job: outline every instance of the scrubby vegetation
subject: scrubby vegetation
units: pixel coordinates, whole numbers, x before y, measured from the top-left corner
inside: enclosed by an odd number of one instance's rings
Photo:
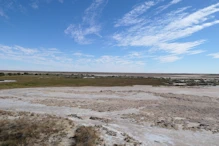
[[[0,73],[0,76],[4,76],[5,74],[4,73]]]
[[[171,80],[171,78],[169,83],[170,85],[181,86],[215,86],[219,85],[219,79],[214,78],[212,79],[175,79]]]
[[[147,85],[158,86],[162,85],[169,86],[215,86],[219,85],[219,79],[217,78],[201,79],[189,79],[191,78],[181,79],[161,78],[147,77],[147,78],[139,76],[123,75],[119,75],[99,76],[95,76],[91,74],[81,73],[68,74],[56,73],[46,73],[48,72],[42,73],[23,72],[19,73],[0,73],[0,80],[15,80],[18,82],[10,83],[1,83],[0,85],[0,89],[18,88],[37,87],[57,87],[70,86],[68,87],[75,86],[122,86],[143,85]]]
[[[2,76],[1,75],[0,80],[15,80],[18,82],[10,83],[0,83],[0,89],[20,88],[35,87],[51,87],[72,86],[121,86],[142,85],[151,85],[155,86],[164,85],[168,82],[168,80],[163,78],[152,78],[132,77],[127,77],[123,76],[119,77],[104,77],[88,78],[84,78],[84,76],[80,75],[72,75],[68,76],[64,75],[43,75],[33,75],[27,74],[29,75],[12,75]]]
[[[92,146],[99,145],[101,141],[99,137],[97,132],[96,131],[93,127],[88,127],[82,126],[78,128],[75,132],[75,136],[72,138],[74,139],[73,146]]]
[[[40,146],[47,145],[56,146],[60,145],[79,146],[94,146],[102,142],[97,132],[94,127],[90,127],[80,126],[74,132],[75,126],[73,121],[67,119],[46,114],[38,114],[26,112],[13,112],[0,110],[0,146],[36,146],[34,145]]]
[[[59,145],[63,140],[67,138],[68,140],[68,134],[70,131],[71,133],[70,128],[74,126],[73,122],[69,120],[60,118],[54,116],[48,115],[43,115],[25,112],[16,113],[5,111],[0,111],[1,114],[0,119],[0,145],[3,146],[23,146],[44,145]]]

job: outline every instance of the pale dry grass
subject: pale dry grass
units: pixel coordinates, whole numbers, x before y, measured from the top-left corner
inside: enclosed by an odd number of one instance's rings
[[[0,110],[0,146],[49,146],[67,146],[65,145],[74,146],[96,146],[100,141],[99,135],[97,131],[96,131],[94,127],[88,127],[82,126],[78,128],[74,131],[75,127],[74,123],[70,120],[65,118],[58,117],[46,114],[38,114],[26,112],[13,112]]]
[[[70,129],[74,126],[73,122],[67,119],[65,119],[49,115],[43,115],[25,112],[16,113],[12,112],[4,111],[0,111],[1,115],[0,122],[0,145],[3,146],[26,145],[28,146],[37,145],[60,145],[63,141],[63,139],[67,139],[68,137],[68,133],[71,133]]]
[[[96,146],[101,144],[101,139],[99,138],[99,134],[95,129],[94,127],[88,127],[82,126],[78,128],[75,132],[75,136],[73,137],[74,141],[73,145],[71,146]]]

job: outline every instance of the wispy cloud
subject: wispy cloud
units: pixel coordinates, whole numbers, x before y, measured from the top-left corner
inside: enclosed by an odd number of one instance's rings
[[[206,50],[192,50],[188,52],[188,55],[194,55],[206,52]]]
[[[61,3],[64,3],[64,0],[57,0]]]
[[[3,17],[8,18],[8,17],[0,7],[0,16]]]
[[[219,59],[219,52],[217,53],[208,54],[208,56],[210,56],[216,59]]]
[[[181,57],[174,55],[169,55],[165,56],[161,56],[156,58],[158,60],[163,63],[167,63],[174,62],[181,59]]]
[[[80,44],[88,44],[92,42],[91,36],[93,35],[101,37],[100,33],[101,29],[101,25],[97,22],[97,20],[101,13],[103,9],[103,8],[107,2],[107,0],[93,0],[93,3],[85,10],[84,15],[80,24],[71,24],[64,30],[65,34],[70,35],[74,40],[76,42]]]
[[[10,14],[13,12],[18,12],[25,13],[26,11],[26,7],[22,4],[21,3],[23,2],[16,0],[0,0],[0,17],[3,17],[7,19],[10,18]],[[27,2],[27,5],[30,6],[30,4],[31,3]]]
[[[176,4],[182,1],[183,0],[173,0],[169,3],[172,4]]]
[[[145,20],[144,19],[139,17],[144,13],[150,8],[155,5],[155,2],[153,1],[146,1],[148,2],[144,2],[144,3],[137,6],[132,10],[123,16],[124,17],[120,19],[115,23],[115,27],[123,26],[127,26],[139,23]]]
[[[171,2],[166,5],[158,7],[158,11],[155,13],[157,14],[165,10],[171,6],[176,4],[182,1],[183,0],[172,0]]]
[[[118,20],[119,23],[116,24],[115,27],[120,26],[128,26],[124,31],[120,31],[114,34],[113,38],[117,43],[118,46],[134,46],[147,47],[150,51],[154,52],[158,51],[161,52],[166,53],[165,57],[159,58],[163,62],[170,62],[175,61],[181,59],[180,54],[189,55],[201,53],[204,51],[202,50],[195,50],[196,47],[204,43],[206,40],[198,40],[191,42],[184,42],[180,39],[188,37],[201,30],[214,25],[219,24],[219,20],[218,20],[213,17],[215,13],[219,12],[219,3],[200,9],[194,12],[189,12],[189,7],[185,7],[163,14],[159,17],[155,15],[153,19],[149,17],[145,14],[146,10],[152,6],[156,6],[152,2],[149,7],[144,7],[144,9],[136,12],[135,8],[129,12],[130,13],[125,14],[123,18]],[[175,4],[181,1],[178,0],[174,0],[169,4]],[[130,22],[130,23],[124,20],[134,20]],[[144,4],[141,5],[145,6]],[[141,15],[144,14],[144,16]]]
[[[81,53],[79,52],[73,53],[74,56],[81,57],[86,57],[90,58],[95,57],[93,55]]]
[[[63,0],[30,0],[26,2],[22,3],[24,2],[17,0],[0,0],[0,17],[3,16],[1,17],[9,18],[8,13],[11,12],[20,12],[24,13],[27,12],[28,8],[30,7],[34,9],[39,9],[41,4],[43,5],[44,4],[50,4],[52,2],[58,2],[62,3],[65,1]]]
[[[0,43],[0,51],[1,59],[8,59],[13,60],[28,61],[33,63],[37,63],[46,64],[50,61],[54,62],[56,59],[60,54],[60,53],[57,49],[53,48],[44,49],[28,48],[23,47],[18,45],[11,46],[1,45]]]
[[[90,44],[92,41],[92,39],[88,38],[88,36],[95,35],[99,36],[99,31],[100,33],[101,27],[99,25],[85,26],[82,24],[80,24],[76,25],[72,24],[68,26],[68,28],[64,31],[65,33],[66,34],[71,36],[74,40],[76,42],[80,44]]]
[[[17,52],[21,52],[27,55],[29,55],[34,54],[38,52],[36,49],[26,48],[16,45],[13,47],[13,49],[19,51]]]
[[[123,55],[116,55],[118,56],[109,55],[95,56],[90,54],[86,54],[78,52],[72,54],[68,52],[63,52],[56,48],[28,48],[17,45],[12,46],[2,45],[0,43],[0,59],[12,60],[21,61],[29,64],[33,64],[34,66],[39,65],[41,68],[37,70],[44,68],[47,70],[80,71],[100,71],[100,68],[105,71],[124,72],[132,72],[134,71],[139,72],[143,72],[145,64],[140,58],[142,58],[140,53],[134,52]],[[21,69],[25,69],[24,65]]]
[[[142,52],[132,51],[134,52],[130,52],[127,56],[126,54],[126,58],[135,59],[149,58],[148,57],[145,53],[146,52]]]
[[[177,55],[184,54],[191,54],[190,51],[193,48],[197,46],[202,44],[204,41],[202,40],[200,41],[189,42],[181,43],[162,43],[158,44],[158,46],[160,50],[164,50],[165,52]]]
[[[9,0],[0,0],[0,17],[3,17],[7,19],[9,18],[8,13],[9,11],[14,10],[14,7],[17,3],[17,1]]]
[[[30,5],[33,9],[38,9],[39,7],[39,1],[37,0],[33,0]]]

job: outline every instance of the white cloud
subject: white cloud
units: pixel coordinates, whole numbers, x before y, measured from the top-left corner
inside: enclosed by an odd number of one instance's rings
[[[33,53],[39,52],[35,49],[26,48],[16,45],[15,44],[14,49],[24,53],[25,54],[30,55],[31,54],[35,54]]]
[[[105,55],[103,56],[102,56],[94,60],[94,62],[101,64],[107,64],[122,65],[131,65],[136,64],[136,62],[131,60],[129,60],[125,58],[120,56],[115,56]]]
[[[20,13],[25,13],[27,12],[27,8],[26,5],[21,2],[22,1],[16,0],[0,0],[0,17],[4,17],[8,19],[10,14],[10,13],[14,12],[12,13],[22,12]],[[26,2],[28,6],[29,6],[36,9],[38,8],[38,2],[39,4],[38,0],[30,0]]]
[[[168,53],[175,54],[182,54],[189,53],[190,50],[195,47],[200,45],[205,41],[197,41],[193,42],[179,43],[160,43],[159,45],[159,49],[164,50]]]
[[[70,35],[74,40],[76,42],[80,44],[88,44],[92,42],[91,36],[94,35],[100,37],[101,37],[100,33],[101,29],[101,25],[97,23],[97,20],[103,8],[107,2],[107,0],[94,0],[92,4],[85,10],[84,15],[82,19],[82,23],[80,24],[71,24],[64,30],[65,34]]]
[[[38,0],[34,0],[30,5],[33,9],[38,9],[39,7],[39,1]]]
[[[176,4],[182,1],[183,0],[172,0],[171,3],[172,4]]]
[[[167,63],[174,62],[181,59],[181,57],[173,55],[169,55],[165,56],[161,56],[156,58],[158,60],[163,63]]]
[[[205,50],[191,50],[193,51],[189,51],[188,54],[189,55],[194,55],[206,52]]]
[[[102,11],[104,6],[106,5],[107,1],[108,0],[93,0],[93,3],[85,10],[83,18],[83,22],[86,23],[91,24],[95,24],[96,22],[97,17],[99,16]]]
[[[40,68],[33,68],[33,70],[41,70],[45,67],[45,70],[72,71],[100,71],[100,68],[105,71],[122,72],[143,72],[145,64],[139,57],[140,53],[138,55],[136,52],[118,56],[109,55],[95,56],[78,52],[72,53],[74,54],[69,53],[65,53],[56,48],[46,48],[48,49],[42,48],[27,48],[17,45],[11,46],[1,45],[0,43],[0,60],[4,60],[19,61],[24,62],[20,69],[24,70],[25,69],[29,70],[29,68],[25,68],[26,64],[31,64],[31,66],[40,66]],[[13,70],[13,64],[9,67]],[[19,69],[15,65],[14,69]],[[132,56],[129,55],[132,54]]]
[[[80,53],[81,52],[77,52],[72,54],[75,56],[80,57],[85,57],[90,58],[95,57],[93,55]]]
[[[50,3],[55,1],[53,0],[31,0],[30,5],[33,9],[38,9],[41,3],[42,4],[50,4]],[[64,3],[64,0],[58,0],[58,2],[63,3]]]
[[[7,18],[8,18],[8,17],[1,8],[0,11],[0,16]]]
[[[63,0],[57,0],[61,3],[63,3],[65,1]]]
[[[158,7],[158,11],[155,13],[157,14],[165,10],[171,6],[178,3],[182,1],[183,0],[172,0],[171,2],[166,5]]]
[[[210,56],[216,59],[219,59],[219,52],[217,53],[208,54],[208,56]]]
[[[69,25],[67,29],[63,32],[66,32],[64,33],[71,36],[74,40],[76,42],[80,44],[90,44],[92,41],[93,40],[86,38],[90,35],[95,35],[99,36],[99,33],[101,29],[99,25],[94,25],[94,24],[91,26],[85,27],[80,24],[78,25],[70,24],[72,25]]]
[[[182,40],[179,41],[179,39],[185,38],[190,36],[197,32],[206,28],[214,25],[219,24],[219,20],[213,18],[214,14],[219,12],[219,3],[212,5],[194,12],[189,12],[189,7],[180,8],[174,11],[164,14],[160,16],[156,16],[152,19],[146,19],[147,14],[141,15],[146,11],[139,11],[143,13],[132,13],[135,12],[135,8],[129,12],[130,13],[125,14],[123,18],[127,18],[131,20],[141,20],[137,23],[133,23],[124,30],[123,31],[119,31],[111,37],[117,42],[117,46],[129,46],[146,47],[154,52],[158,51],[163,52],[167,55],[165,55],[159,59],[160,61],[165,62],[165,61],[170,62],[180,59],[181,58],[176,56],[183,54],[192,55],[204,52],[203,50],[195,50],[196,47],[204,43],[206,40],[198,40],[191,42],[182,42]],[[181,1],[178,0],[174,0],[169,4],[175,4]],[[119,19],[118,22],[125,22],[123,23],[116,24],[126,24],[125,21],[120,21],[123,19]]]
[[[144,20],[143,18],[139,18],[139,16],[146,12],[148,9],[155,5],[155,2],[153,1],[149,1],[145,2],[142,4],[136,7],[132,10],[123,16],[124,17],[120,19],[116,22],[115,27],[123,26],[127,26],[142,22]]]
[[[144,58],[145,56],[143,52],[138,52],[134,51],[136,52],[131,52],[126,56],[129,58]]]
[[[206,23],[203,23],[210,19],[210,17],[208,17],[217,12],[219,12],[219,3],[216,4],[212,5],[203,9],[197,11],[187,16],[182,19],[178,19],[172,22],[168,25],[167,26],[165,29],[168,30],[175,30],[184,29],[188,27],[191,27],[195,25],[195,26],[197,25],[199,26],[200,24],[205,25]],[[206,24],[210,24],[215,22],[213,21]],[[218,21],[217,22],[218,24]]]

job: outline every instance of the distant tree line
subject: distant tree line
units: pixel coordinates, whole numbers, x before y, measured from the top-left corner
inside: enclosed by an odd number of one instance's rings
[[[29,73],[25,72],[23,74],[21,73],[6,73],[0,72],[0,76],[5,76],[6,75],[10,76],[15,75],[29,75]]]
[[[44,74],[38,73],[30,73],[26,72],[22,73],[6,73],[0,72],[0,76],[6,76],[6,75],[10,76],[23,75],[51,75],[48,73]]]
[[[5,74],[4,73],[0,73],[0,76],[4,76]]]

